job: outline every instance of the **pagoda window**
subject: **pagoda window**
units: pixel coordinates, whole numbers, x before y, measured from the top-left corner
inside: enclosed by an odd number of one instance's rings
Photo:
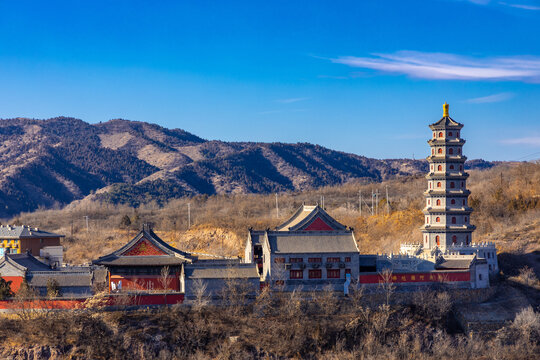
[[[436,154],[435,153],[435,150],[433,148],[432,150],[432,155]]]
[[[453,154],[453,148],[450,148],[449,150],[449,154]]]
[[[466,205],[466,202],[464,198],[462,201],[463,206],[464,205]]]
[[[450,132],[449,131],[448,136],[453,136],[453,134],[454,133]]]
[[[439,132],[439,138],[442,138],[443,136],[443,132]]]
[[[437,170],[440,171],[442,171],[442,165],[438,165],[438,166]]]
[[[461,182],[461,186],[464,187],[464,182]]]
[[[443,150],[442,152],[442,148],[439,148],[438,150],[438,154],[442,154]]]
[[[433,132],[433,138],[436,138],[436,132]]]
[[[460,131],[456,132],[456,137],[459,137],[459,132]]]
[[[430,204],[430,200],[428,198],[427,203],[429,206]]]
[[[465,223],[467,223],[467,217],[464,218]]]
[[[438,234],[435,239],[436,241],[437,246],[440,246],[440,237]]]
[[[464,170],[463,169],[463,166],[461,164],[460,166],[460,171]]]
[[[290,270],[290,278],[293,279],[303,279],[303,270]]]
[[[430,168],[431,168],[432,171],[433,169],[433,165],[432,164]]]
[[[452,224],[456,224],[456,217],[452,217]]]
[[[451,202],[452,205],[455,204],[455,199],[452,199]]]
[[[453,170],[454,169],[454,165],[450,165],[450,167],[449,168]]]
[[[429,186],[430,190],[432,187],[432,183],[430,181]]]
[[[429,223],[429,217],[426,217],[426,223],[430,224]]]
[[[441,188],[439,187],[441,187],[441,182],[437,182],[437,187]]]
[[[440,217],[436,217],[436,221],[437,223],[440,222]]]
[[[457,243],[457,237],[458,236],[454,235],[452,237],[452,244],[456,245],[455,244]]]
[[[308,273],[309,278],[312,279],[318,279],[322,278],[322,270],[318,269],[310,269]]]
[[[467,234],[466,239],[466,245],[470,244],[469,243],[469,237]]]
[[[458,155],[459,154],[461,153],[461,149],[459,147],[457,151],[458,151]]]
[[[455,188],[455,183],[453,182],[450,183],[450,188]]]
[[[441,204],[441,200],[439,199],[437,199],[436,204],[438,206],[442,205]]]

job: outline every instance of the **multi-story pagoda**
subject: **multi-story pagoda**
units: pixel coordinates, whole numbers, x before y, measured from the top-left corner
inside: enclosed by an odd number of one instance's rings
[[[430,260],[436,262],[440,260],[442,256],[466,256],[475,254],[479,258],[486,259],[491,273],[498,273],[498,265],[495,246],[491,243],[472,243],[472,233],[476,227],[470,224],[470,215],[473,209],[467,205],[470,192],[466,187],[467,174],[464,169],[466,158],[461,151],[465,141],[459,136],[463,125],[452,119],[449,115],[449,105],[445,103],[443,107],[443,118],[429,126],[432,131],[432,137],[428,142],[431,148],[431,154],[427,159],[429,163],[429,172],[426,176],[428,183],[428,189],[424,192],[425,200],[425,206],[423,212],[425,217],[422,229],[422,244],[401,244],[401,253]]]
[[[437,248],[444,252],[451,246],[462,245],[469,245],[472,240],[472,233],[476,227],[470,224],[470,214],[473,210],[468,205],[468,197],[470,192],[466,187],[466,180],[469,175],[464,170],[464,163],[466,158],[462,153],[462,148],[465,142],[459,135],[463,125],[452,119],[449,115],[449,105],[445,103],[443,107],[443,117],[434,124],[429,125],[433,133],[432,139],[428,141],[431,148],[431,154],[427,159],[429,163],[429,172],[426,176],[428,183],[428,188],[424,193],[426,201],[424,211],[426,224],[422,227],[424,248],[429,249]]]

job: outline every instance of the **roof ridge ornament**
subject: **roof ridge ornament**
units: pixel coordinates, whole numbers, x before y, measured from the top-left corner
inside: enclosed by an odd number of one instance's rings
[[[443,117],[449,117],[449,104],[446,103],[446,101],[443,105]]]

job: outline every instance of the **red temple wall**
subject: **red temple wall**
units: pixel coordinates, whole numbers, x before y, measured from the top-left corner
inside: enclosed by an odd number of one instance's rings
[[[110,278],[110,289],[112,289],[112,283],[115,283],[117,289],[118,288],[118,284],[121,280],[122,290],[164,290],[162,278],[160,275],[145,275],[133,276],[111,275]],[[173,274],[169,277],[168,290],[179,291],[180,287],[178,275]]]
[[[391,281],[394,283],[411,283],[434,282],[465,282],[470,281],[470,271],[464,271],[462,272],[434,272],[412,273],[393,273]],[[384,281],[381,274],[368,274],[359,276],[359,282],[362,284],[378,284]]]

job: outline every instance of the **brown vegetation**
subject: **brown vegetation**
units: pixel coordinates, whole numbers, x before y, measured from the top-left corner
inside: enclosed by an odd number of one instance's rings
[[[163,208],[152,202],[137,208],[85,200],[73,203],[62,210],[45,210],[22,214],[9,222],[26,224],[65,234],[66,260],[73,263],[85,262],[112,251],[128,241],[140,229],[143,222],[153,223],[158,235],[173,245],[187,251],[209,252],[214,254],[241,255],[249,226],[261,229],[275,226],[292,214],[297,207],[304,203],[309,204],[320,203],[323,195],[325,208],[341,222],[354,228],[361,252],[366,253],[397,251],[401,242],[417,242],[421,238],[419,228],[423,222],[421,210],[424,205],[422,194],[427,185],[423,175],[373,184],[350,183],[342,186],[326,187],[310,191],[278,194],[279,217],[276,213],[275,195],[229,195],[201,196],[172,200]],[[470,203],[475,210],[470,221],[478,227],[473,237],[474,241],[494,241],[502,252],[524,253],[540,249],[540,163],[503,164],[488,170],[473,170],[468,184],[472,192]],[[380,190],[378,213],[372,216],[370,211],[372,190]],[[364,202],[361,217],[358,208],[359,191],[363,194]],[[387,184],[389,192],[389,212],[387,215],[384,193]],[[188,202],[191,208],[191,226],[188,230]],[[83,216],[90,216],[88,232]]]
[[[200,304],[195,307],[176,306],[170,309],[106,313],[90,309],[76,312],[47,313],[32,317],[31,321],[15,318],[0,318],[0,357],[8,359],[29,358],[31,354],[40,359],[181,359],[353,359],[357,358],[370,359],[448,359],[463,358],[534,359],[540,350],[540,315],[531,308],[524,309],[512,323],[493,334],[465,336],[457,332],[450,317],[451,297],[445,292],[422,293],[417,305],[370,305],[365,299],[362,291],[352,293],[350,298],[338,297],[329,291],[302,297],[296,292],[281,295],[264,290],[251,304],[231,300],[220,308]],[[425,300],[441,302],[435,308],[425,307]],[[240,292],[234,293],[245,299]]]

